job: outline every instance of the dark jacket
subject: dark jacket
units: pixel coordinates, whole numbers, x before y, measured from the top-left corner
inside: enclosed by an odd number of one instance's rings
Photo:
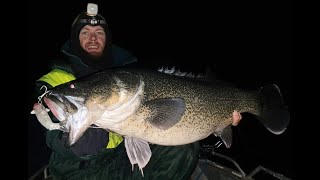
[[[62,69],[72,74],[77,78],[91,74],[97,72],[97,71],[109,68],[123,66],[132,66],[136,64],[137,62],[137,58],[131,54],[131,53],[124,49],[119,47],[119,46],[112,44],[111,47],[111,54],[105,57],[106,58],[105,63],[102,64],[99,69],[91,67],[83,63],[81,59],[72,53],[70,45],[70,41],[67,41],[62,47],[61,51],[67,58],[67,62],[65,59],[61,60],[53,61],[52,65],[52,69],[57,68]]]
[[[56,179],[187,179],[192,173],[197,163],[199,151],[199,144],[195,143],[182,146],[166,146],[150,145],[152,152],[152,156],[149,163],[144,169],[144,178],[136,165],[133,171],[131,165],[126,153],[124,142],[122,142],[114,148],[106,148],[109,141],[109,133],[104,130],[96,128],[89,128],[77,142],[72,147],[66,148],[64,144],[69,134],[56,130],[48,131],[46,138],[48,147],[53,151],[49,163],[50,171]],[[80,58],[71,53],[68,42],[63,46],[62,51],[66,56],[68,60],[56,61],[52,64],[52,69],[59,69],[69,73],[77,78],[99,71],[100,69],[91,68],[82,62]],[[103,69],[114,67],[134,65],[137,59],[128,52],[121,48],[113,45],[111,63]],[[51,86],[40,78],[37,82],[37,90],[43,85],[47,85],[50,89]],[[58,121],[52,116],[53,121]]]

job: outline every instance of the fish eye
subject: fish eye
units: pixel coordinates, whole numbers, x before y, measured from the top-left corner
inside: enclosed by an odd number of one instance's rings
[[[75,88],[75,85],[74,84],[70,84],[70,88],[73,89]]]

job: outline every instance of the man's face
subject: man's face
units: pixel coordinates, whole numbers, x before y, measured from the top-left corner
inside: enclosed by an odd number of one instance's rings
[[[79,34],[80,45],[85,51],[94,56],[98,56],[102,55],[103,51],[105,47],[106,41],[106,35],[103,28],[100,26],[95,26],[85,25],[81,30]]]

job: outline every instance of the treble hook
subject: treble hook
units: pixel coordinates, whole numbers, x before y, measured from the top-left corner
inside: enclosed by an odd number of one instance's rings
[[[38,103],[41,104],[42,104],[42,100],[43,96],[44,96],[49,93],[51,93],[50,89],[49,91],[48,88],[44,85],[42,85],[40,89],[41,90],[43,88],[45,88],[45,92],[41,95],[38,97]]]

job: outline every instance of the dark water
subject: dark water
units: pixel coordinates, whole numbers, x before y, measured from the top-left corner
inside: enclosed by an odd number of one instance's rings
[[[293,68],[292,9],[291,1],[271,2],[259,2],[253,1],[243,2],[203,4],[198,3],[194,4],[175,5],[165,1],[143,4],[136,4],[132,2],[126,4],[116,1],[109,1],[99,5],[99,10],[106,18],[113,33],[113,42],[135,54],[139,59],[142,65],[154,68],[162,66],[175,66],[185,71],[203,72],[207,65],[211,66],[217,78],[225,80],[247,88],[257,88],[269,83],[276,83],[280,88],[286,103],[292,112],[293,86]],[[38,7],[36,1],[30,1],[27,21],[28,26],[29,86],[29,91],[32,92],[33,82],[46,72],[49,60],[59,55],[59,49],[68,36],[70,24],[79,11],[86,8],[86,1],[48,2]],[[244,115],[244,119],[238,126],[233,129],[234,135],[234,144],[229,150],[221,146],[218,150],[234,158],[248,173],[258,165],[262,165],[277,172],[282,173],[288,177],[294,177],[293,170],[293,132],[294,116],[286,132],[277,136],[270,133],[259,124],[257,120],[249,115]],[[43,128],[32,115],[27,115],[28,121],[28,172],[29,176],[48,162],[50,151],[45,144]],[[29,97],[28,108],[32,108],[33,101]],[[43,16],[44,21],[33,21],[39,16]],[[216,141],[215,137],[211,137],[205,141]],[[33,48],[37,46],[37,52]]]

